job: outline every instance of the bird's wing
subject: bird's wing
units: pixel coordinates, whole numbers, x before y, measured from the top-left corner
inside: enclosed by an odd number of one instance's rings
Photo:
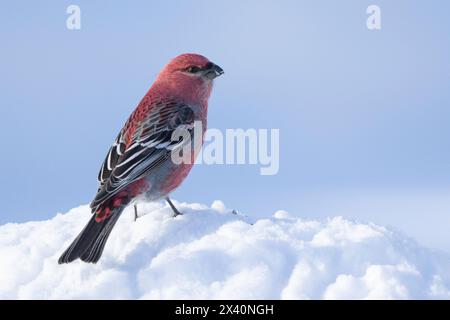
[[[194,119],[194,112],[191,107],[183,103],[172,101],[155,104],[144,118],[138,120],[132,115],[110,149],[98,175],[100,186],[96,196],[91,204],[91,208],[95,210],[99,206],[122,190],[127,186],[148,174],[162,163],[169,158],[174,146],[180,147],[180,141],[172,141],[172,133],[179,128],[185,128],[192,134]]]
[[[109,150],[107,155],[104,161],[98,174],[98,180],[100,184],[100,189],[103,184],[108,180],[112,171],[115,167],[120,157],[125,151],[126,147],[122,132],[120,132],[113,144]]]

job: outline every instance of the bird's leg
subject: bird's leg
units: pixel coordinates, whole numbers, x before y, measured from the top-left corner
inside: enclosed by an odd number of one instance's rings
[[[134,204],[134,220],[135,222],[138,218],[137,205],[137,204]]]
[[[168,203],[172,209],[174,213],[174,216],[172,217],[175,217],[179,215],[182,215],[174,205],[169,198],[170,197],[167,197],[165,198]]]

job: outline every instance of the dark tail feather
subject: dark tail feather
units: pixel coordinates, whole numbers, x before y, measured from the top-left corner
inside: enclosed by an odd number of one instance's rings
[[[106,219],[100,222],[95,222],[95,214],[93,214],[89,222],[77,237],[61,256],[58,261],[58,264],[69,263],[79,258],[86,262],[96,263],[100,259],[105,245],[110,233],[121,214],[125,206],[121,206],[114,209],[109,218]]]

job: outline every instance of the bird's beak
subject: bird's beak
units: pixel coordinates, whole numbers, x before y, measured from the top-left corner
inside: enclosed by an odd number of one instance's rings
[[[209,63],[203,72],[203,76],[211,80],[216,78],[224,73],[223,69],[217,65],[213,63]]]

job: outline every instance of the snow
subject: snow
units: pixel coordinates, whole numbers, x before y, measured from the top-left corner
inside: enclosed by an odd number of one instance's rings
[[[172,219],[170,207],[161,203],[142,203],[138,208],[144,215],[134,222],[132,208],[127,208],[113,231],[100,262],[95,265],[79,261],[66,265],[57,265],[58,257],[83,227],[90,215],[88,206],[80,206],[46,221],[0,225],[0,299],[71,299],[179,299],[183,298],[200,299],[433,299],[450,299],[450,256],[421,247],[413,240],[395,231],[375,224],[352,221],[339,217],[318,221],[305,219],[301,216],[280,210],[271,217],[255,220],[226,208],[222,202],[216,201],[211,206],[175,202],[184,214]]]

